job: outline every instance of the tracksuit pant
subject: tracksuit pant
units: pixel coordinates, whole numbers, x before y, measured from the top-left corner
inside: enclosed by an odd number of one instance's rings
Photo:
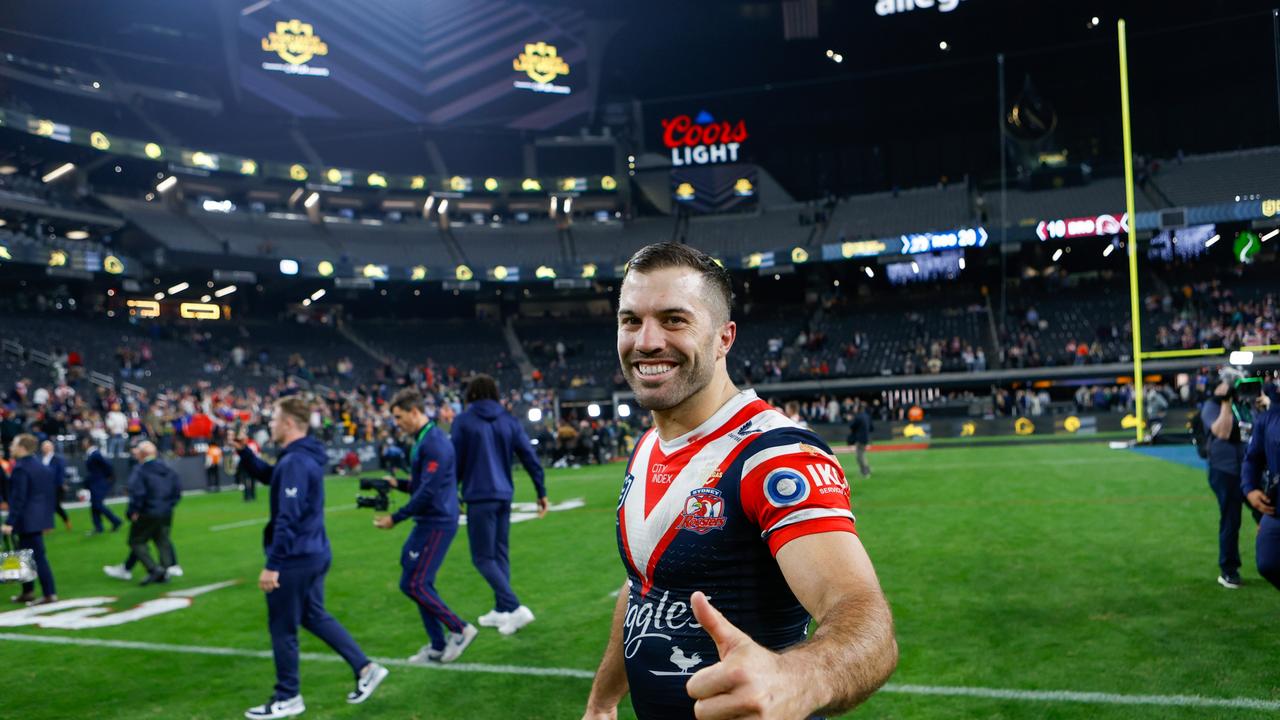
[[[110,490],[110,484],[94,483],[89,486],[91,501],[91,515],[94,528],[96,532],[103,532],[103,518],[107,519],[115,529],[122,525],[122,520],[109,509],[105,502]]]
[[[1256,542],[1256,560],[1259,573],[1280,590],[1280,518],[1264,515],[1261,520],[1258,531]]]
[[[129,544],[132,557],[142,564],[148,573],[154,575],[177,563],[170,540],[172,515],[141,515],[130,526]],[[152,558],[149,548],[149,542],[155,542],[159,556],[159,564]]]
[[[491,587],[495,595],[495,609],[501,612],[512,612],[521,605],[510,584],[509,540],[511,503],[506,501],[467,502],[467,530],[473,564]]]
[[[56,595],[56,589],[54,577],[48,560],[42,532],[18,534],[18,549],[31,549],[43,595],[47,596]],[[22,592],[27,595],[34,592],[35,582],[22,583]]]
[[[1210,469],[1208,479],[1209,484],[1217,499],[1219,510],[1219,553],[1218,562],[1221,572],[1225,575],[1236,574],[1241,566],[1241,560],[1239,552],[1239,536],[1244,498],[1241,492],[1239,473],[1231,474]]]
[[[279,587],[266,594],[269,627],[277,676],[274,695],[276,700],[292,698],[300,693],[298,631],[300,625],[326,643],[348,663],[357,679],[360,672],[370,661],[345,628],[324,608],[324,580],[330,565],[328,558],[301,567],[281,569],[279,573]]]
[[[463,631],[466,623],[460,618],[444,603],[435,587],[435,579],[457,530],[456,526],[445,528],[434,528],[416,524],[403,545],[401,559],[402,573],[400,583],[400,590],[417,604],[425,630],[430,639],[432,649],[441,650],[445,648],[446,638],[441,626],[455,633]]]

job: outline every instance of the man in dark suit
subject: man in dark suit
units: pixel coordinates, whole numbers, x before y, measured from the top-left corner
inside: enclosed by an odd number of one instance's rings
[[[9,450],[15,462],[10,478],[9,512],[0,530],[6,536],[17,536],[19,549],[30,549],[33,553],[43,597],[36,601],[33,582],[23,583],[21,594],[11,598],[14,602],[37,605],[55,602],[57,598],[54,578],[46,554],[42,532],[53,528],[53,518],[56,501],[56,487],[53,473],[35,456],[38,448],[36,436],[24,433],[15,437]]]
[[[159,461],[156,446],[149,441],[143,441],[136,446],[134,454],[139,463],[132,472],[129,481],[129,498],[128,515],[131,521],[129,544],[133,555],[148,572],[141,585],[167,582],[166,569],[176,563],[169,539],[174,509],[181,499],[181,483],[176,472]],[[151,556],[149,546],[151,542],[155,543],[160,556],[159,565]]]
[[[68,531],[72,529],[69,517],[62,505],[66,488],[66,463],[64,458],[56,453],[53,442],[45,439],[40,446],[40,460],[53,474],[56,486],[55,503],[55,512],[62,520]]]
[[[112,525],[112,532],[118,531],[123,521],[108,508],[105,501],[114,483],[114,467],[103,455],[97,446],[90,443],[87,446],[86,471],[86,484],[91,500],[91,515],[94,528],[91,534],[101,534],[103,530],[103,521],[104,516]]]

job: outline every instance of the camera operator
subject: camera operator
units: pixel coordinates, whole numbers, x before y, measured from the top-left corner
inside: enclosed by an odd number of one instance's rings
[[[1239,409],[1234,401],[1234,382],[1241,375],[1231,368],[1224,368],[1220,375],[1221,379],[1212,396],[1203,403],[1201,410],[1201,420],[1208,432],[1208,482],[1217,499],[1219,510],[1219,584],[1228,589],[1238,589],[1242,584],[1239,574],[1241,562],[1239,551],[1239,535],[1244,497],[1240,490],[1241,464],[1244,453]]]
[[[1261,516],[1256,542],[1257,567],[1260,574],[1280,590],[1280,519],[1276,518],[1277,486],[1280,482],[1280,407],[1275,396],[1277,388],[1274,384],[1269,387],[1270,396],[1264,394],[1270,409],[1256,416],[1251,437],[1242,463],[1241,478],[1241,491],[1249,503]]]
[[[430,643],[408,659],[415,663],[438,662],[447,663],[455,661],[475,638],[479,630],[451,611],[435,589],[435,578],[458,529],[459,505],[455,453],[450,437],[425,416],[423,396],[415,389],[407,388],[397,393],[390,404],[393,417],[401,432],[415,439],[410,455],[410,477],[407,483],[402,483],[389,476],[385,479],[392,486],[411,494],[410,500],[393,514],[375,517],[373,525],[386,530],[411,517],[416,523],[402,547],[400,590],[417,604]],[[442,625],[450,630],[447,639],[442,629]]]

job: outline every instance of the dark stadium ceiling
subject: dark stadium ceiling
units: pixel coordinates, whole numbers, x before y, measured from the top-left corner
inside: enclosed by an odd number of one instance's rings
[[[1176,2],[1123,0],[821,0],[586,2],[529,0],[523,4],[548,17],[582,12],[591,22],[583,37],[603,39],[593,68],[599,81],[594,108],[640,101],[642,128],[632,128],[632,138],[650,136],[662,117],[706,109],[719,117],[747,118],[755,141],[752,159],[781,174],[844,190],[918,184],[947,176],[990,174],[996,166],[996,53],[1006,53],[1008,104],[1013,104],[1028,81],[1059,112],[1062,146],[1099,164],[1119,161],[1115,20],[1123,15],[1129,21],[1136,143],[1140,151],[1168,154],[1277,143],[1278,139],[1270,0],[1207,0]],[[80,0],[49,0],[38,3],[10,3],[0,24],[3,49],[40,60],[96,67],[96,54],[119,59],[118,72],[137,72],[150,81],[221,99],[234,111],[243,91],[237,82],[236,27],[245,8],[271,5],[270,0],[87,3]],[[457,0],[365,0],[360,7],[380,7],[417,19],[428,32],[468,5]],[[599,123],[605,112],[566,119],[558,131]],[[0,76],[0,97],[16,92],[8,78]],[[366,125],[392,125],[395,119],[367,117]],[[826,156],[841,155],[839,167],[831,167]],[[801,197],[815,189],[794,188]]]

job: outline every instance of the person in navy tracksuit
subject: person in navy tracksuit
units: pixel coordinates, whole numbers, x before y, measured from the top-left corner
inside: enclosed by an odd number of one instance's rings
[[[103,518],[111,522],[113,532],[118,531],[123,521],[109,509],[105,502],[114,482],[114,467],[103,455],[97,446],[90,444],[85,462],[86,472],[86,484],[91,500],[91,515],[94,528],[93,534],[103,533]]]
[[[57,601],[55,581],[47,556],[42,532],[54,528],[53,517],[56,504],[56,483],[52,471],[35,456],[38,446],[35,436],[23,433],[16,436],[12,442],[10,452],[15,461],[10,480],[8,495],[9,512],[0,530],[7,536],[17,535],[19,549],[30,549],[33,554],[43,595],[39,601],[34,596],[34,582],[23,583],[21,594],[11,598],[15,603],[45,604]]]
[[[40,461],[53,472],[56,487],[55,504],[55,512],[62,520],[67,530],[72,529],[69,517],[62,504],[66,489],[66,463],[63,457],[55,453],[53,441],[45,440],[40,445]]]
[[[473,564],[493,589],[495,596],[495,609],[479,618],[480,625],[495,627],[504,635],[512,634],[534,620],[533,612],[521,603],[512,589],[510,581],[509,538],[510,518],[514,487],[511,471],[513,453],[517,456],[532,479],[536,492],[539,518],[545,516],[548,506],[543,471],[527,435],[518,421],[507,412],[498,401],[498,387],[491,376],[477,374],[468,385],[465,396],[468,407],[454,422],[452,433],[463,497],[467,507],[467,529]]]
[[[455,457],[450,438],[426,417],[421,393],[412,388],[407,388],[398,392],[391,402],[391,412],[401,431],[415,439],[410,456],[410,477],[407,483],[392,481],[395,487],[411,494],[410,500],[393,514],[374,518],[374,526],[386,530],[410,518],[414,518],[415,526],[404,543],[401,555],[401,590],[417,604],[430,643],[408,659],[412,662],[454,662],[478,634],[477,628],[463,620],[446,605],[435,588],[435,579],[458,528],[459,506]],[[449,631],[447,639],[441,626]]]
[[[1276,398],[1273,385],[1268,391],[1272,401],[1271,409],[1257,416],[1253,425],[1252,434],[1242,465],[1240,489],[1246,500],[1261,515],[1256,540],[1256,564],[1260,575],[1280,590],[1280,519],[1276,514],[1276,506],[1280,499],[1277,495],[1276,484],[1280,482],[1280,399]],[[1270,493],[1264,481],[1264,473],[1270,480]]]
[[[243,467],[256,480],[270,484],[270,520],[264,530],[265,567],[259,576],[259,587],[265,592],[277,679],[273,696],[263,705],[249,709],[244,715],[251,720],[289,717],[301,714],[305,709],[300,691],[298,633],[299,624],[333,648],[350,666],[356,678],[356,689],[347,695],[348,703],[364,703],[389,673],[383,665],[371,662],[348,632],[324,607],[324,581],[331,563],[331,551],[324,525],[324,470],[327,460],[324,444],[308,435],[310,408],[305,399],[292,395],[276,402],[271,423],[272,441],[282,449],[275,467],[267,464],[250,451],[244,438],[234,441]]]

